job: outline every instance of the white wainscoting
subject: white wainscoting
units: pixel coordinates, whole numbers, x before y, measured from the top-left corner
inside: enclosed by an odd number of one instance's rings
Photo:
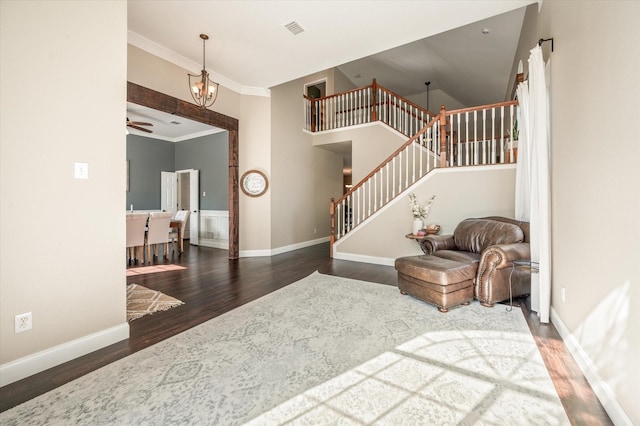
[[[199,245],[209,247],[224,249],[228,249],[229,245],[229,211],[207,210],[200,210],[199,214],[200,218],[199,229]]]

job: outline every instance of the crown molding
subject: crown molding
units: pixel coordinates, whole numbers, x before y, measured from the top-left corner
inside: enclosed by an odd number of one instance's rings
[[[270,89],[258,87],[246,86],[242,86],[241,92],[240,92],[242,95],[255,96],[270,97]]]
[[[183,56],[128,29],[128,43],[138,48],[187,70],[190,72],[198,74],[201,70],[201,65]],[[218,73],[213,70],[214,80],[221,85],[242,95],[246,95],[270,97],[270,90],[263,88],[244,86],[237,82]]]

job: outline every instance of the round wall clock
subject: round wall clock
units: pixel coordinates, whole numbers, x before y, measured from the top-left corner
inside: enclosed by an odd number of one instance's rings
[[[268,187],[268,181],[266,176],[263,172],[256,170],[249,170],[243,174],[240,183],[242,191],[247,195],[253,197],[257,197],[263,195],[266,191]]]

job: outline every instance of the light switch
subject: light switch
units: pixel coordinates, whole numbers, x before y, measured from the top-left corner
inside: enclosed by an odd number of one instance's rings
[[[77,179],[88,179],[88,163],[84,162],[75,162],[74,165],[74,178]]]
[[[205,197],[206,197],[206,191],[203,191],[202,196]]]

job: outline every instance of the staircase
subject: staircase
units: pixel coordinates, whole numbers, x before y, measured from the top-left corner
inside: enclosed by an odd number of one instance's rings
[[[379,85],[373,80],[372,85],[321,98],[310,98],[305,96],[305,129],[315,133],[379,121],[407,136],[408,140],[391,155],[338,200],[332,199],[330,207],[331,219],[331,248],[333,254],[333,245],[395,198],[402,195],[412,185],[437,167],[464,167],[510,163],[515,162],[517,150],[517,130],[518,102],[514,101],[448,111],[442,105],[439,114],[434,114]]]

